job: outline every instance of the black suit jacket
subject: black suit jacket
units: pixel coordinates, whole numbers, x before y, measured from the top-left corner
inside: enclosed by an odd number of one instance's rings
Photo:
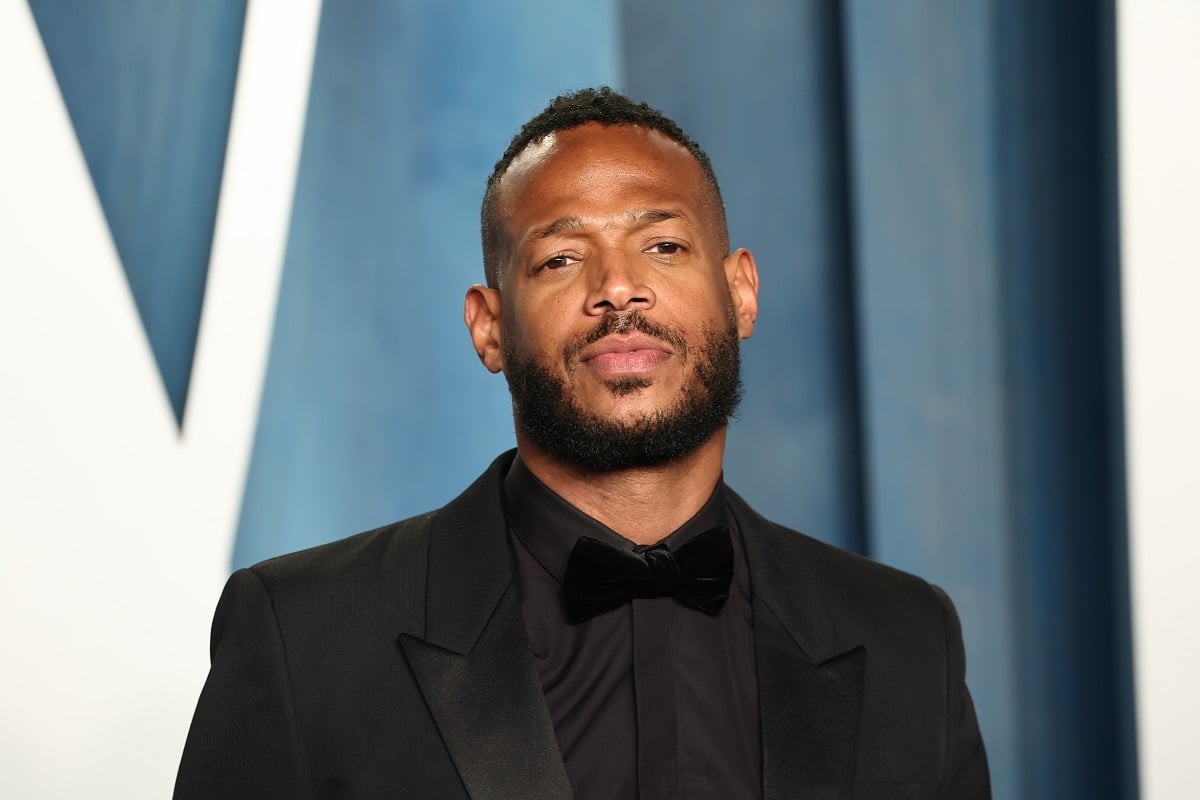
[[[442,509],[344,540],[261,563],[231,576],[216,611],[211,642],[212,667],[198,704],[178,774],[175,798],[506,798],[517,800],[570,798],[571,794],[521,619],[500,503],[502,477],[512,456],[503,455],[466,492]],[[986,761],[964,675],[964,657],[958,621],[946,595],[922,580],[845,552],[769,522],[730,492],[731,507],[744,540],[751,575],[765,798],[984,798],[989,796]]]

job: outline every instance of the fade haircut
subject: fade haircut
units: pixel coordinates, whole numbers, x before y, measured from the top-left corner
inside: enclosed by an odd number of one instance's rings
[[[728,235],[723,202],[718,183],[709,158],[700,146],[682,130],[677,123],[644,102],[639,103],[605,86],[597,88],[587,88],[556,97],[545,109],[526,123],[510,143],[488,179],[481,209],[481,233],[484,268],[488,286],[498,289],[501,252],[504,248],[506,232],[503,223],[498,219],[499,185],[511,164],[527,147],[551,134],[591,123],[607,126],[618,125],[633,125],[657,131],[684,147],[695,158],[701,169],[719,221],[718,239],[723,250],[728,251]]]

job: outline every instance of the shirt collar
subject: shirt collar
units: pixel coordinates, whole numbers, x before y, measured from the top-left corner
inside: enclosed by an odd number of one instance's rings
[[[518,453],[509,469],[504,481],[503,497],[506,520],[512,533],[539,563],[560,583],[563,579],[572,550],[580,537],[589,536],[623,549],[635,550],[637,545],[573,506],[540,481],[525,465]],[[705,531],[728,523],[723,480],[719,480],[711,496],[695,515],[663,540],[673,551]],[[670,502],[672,498],[663,498],[663,502]]]

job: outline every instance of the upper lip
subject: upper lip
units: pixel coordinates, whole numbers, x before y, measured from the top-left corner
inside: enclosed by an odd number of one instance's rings
[[[636,332],[629,334],[611,334],[584,348],[580,353],[580,359],[585,362],[602,355],[614,353],[625,353],[637,350],[651,349],[673,354],[673,349],[665,342],[652,336]]]

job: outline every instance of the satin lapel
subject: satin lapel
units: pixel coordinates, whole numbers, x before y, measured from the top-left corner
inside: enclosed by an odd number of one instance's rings
[[[754,626],[762,742],[764,799],[803,798],[850,798],[853,792],[866,654],[865,649],[837,623],[838,587],[826,584],[819,563],[826,552],[807,538],[769,522],[752,511],[739,497],[730,492],[730,505],[741,532],[750,569],[754,606]]]
[[[865,652],[861,647],[819,665],[812,664],[771,609],[761,602],[755,602],[754,616],[762,742],[764,799],[771,800],[798,798],[850,798],[853,790]]]
[[[506,800],[561,800],[572,796],[522,622],[500,502],[501,480],[512,453],[500,458],[485,475],[436,515],[431,523],[424,631],[406,631],[398,641],[470,797]]]
[[[572,797],[521,621],[515,587],[510,586],[498,605],[495,618],[486,627],[470,653],[463,655],[409,636],[400,637],[406,656],[470,797],[521,800],[559,800]]]

